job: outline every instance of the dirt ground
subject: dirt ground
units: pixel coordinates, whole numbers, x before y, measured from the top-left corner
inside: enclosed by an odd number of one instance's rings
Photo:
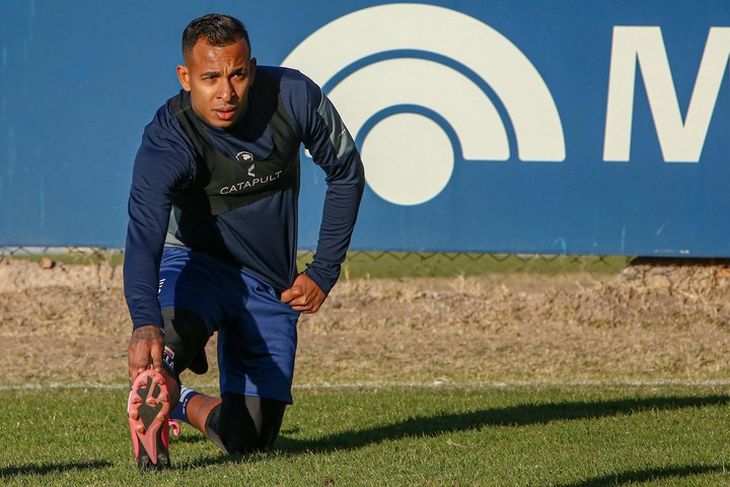
[[[342,280],[333,290],[320,313],[302,317],[299,326],[299,349],[295,382],[317,384],[415,382],[638,380],[727,380],[730,376],[730,271],[723,266],[680,266],[658,267],[639,264],[616,276],[566,274],[552,277],[525,275],[443,278],[377,279]],[[0,358],[1,384],[52,383],[124,383],[126,371],[126,349],[131,327],[123,296],[121,268],[104,265],[55,265],[51,270],[22,259],[1,258],[0,263],[0,336],[5,346]],[[217,381],[215,368],[200,381],[211,384]],[[209,357],[215,357],[214,339],[208,346]]]

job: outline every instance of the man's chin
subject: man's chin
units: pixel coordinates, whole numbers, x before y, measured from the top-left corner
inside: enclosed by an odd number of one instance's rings
[[[209,123],[214,127],[224,129],[229,127],[234,124],[234,120],[229,120],[231,121],[215,121],[215,123]]]
[[[234,115],[232,117],[225,119],[219,117],[215,115],[214,116],[205,121],[210,125],[217,128],[227,128],[234,124],[238,117]]]

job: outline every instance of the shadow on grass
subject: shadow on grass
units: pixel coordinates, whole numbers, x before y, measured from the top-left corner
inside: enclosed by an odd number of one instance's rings
[[[227,454],[219,451],[219,453],[202,457],[186,462],[173,462],[173,469],[180,469],[184,470],[217,465],[239,464],[254,463],[258,461],[276,456],[279,452],[248,454],[249,455],[234,454]]]
[[[172,442],[177,443],[185,443],[192,444],[206,442],[210,441],[202,434],[196,430],[194,432],[183,434],[178,437],[171,440]],[[189,426],[189,428],[192,432],[192,426]]]
[[[275,449],[270,455],[294,455],[355,449],[385,441],[419,437],[434,437],[445,433],[474,430],[489,426],[512,427],[546,424],[556,421],[594,419],[653,411],[665,411],[712,406],[721,406],[730,403],[730,396],[720,395],[711,395],[700,397],[684,397],[676,396],[589,402],[571,402],[551,404],[518,405],[508,407],[487,409],[464,413],[444,414],[433,416],[416,416],[396,423],[362,430],[345,431],[314,440],[301,440],[283,436],[278,439]],[[562,487],[578,487],[598,485],[620,485],[634,480],[718,472],[723,471],[721,466],[689,466],[632,472],[603,477]],[[191,462],[175,465],[180,468],[194,468],[221,464],[253,462],[268,457],[267,453],[244,456],[221,454],[198,458]]]
[[[565,484],[560,484],[555,487],[601,487],[618,486],[640,482],[645,482],[673,478],[682,478],[705,474],[724,473],[727,471],[723,465],[711,465],[709,466],[677,466],[653,468],[642,470],[631,471],[615,474],[607,475],[573,483]]]
[[[304,440],[282,437],[278,440],[277,447],[281,450],[292,453],[307,452],[318,452],[358,448],[388,440],[416,437],[433,436],[451,432],[474,430],[490,426],[511,426],[515,427],[550,423],[556,421],[594,419],[611,416],[626,415],[656,410],[665,411],[687,408],[724,405],[730,403],[730,396],[720,395],[711,395],[700,397],[682,397],[676,396],[591,402],[572,402],[549,404],[531,404],[480,410],[466,413],[442,414],[434,416],[417,416],[392,424],[361,430],[345,431],[314,440]]]
[[[90,470],[107,468],[113,465],[106,461],[95,460],[97,461],[79,462],[55,463],[29,464],[23,465],[11,465],[0,468],[0,478],[11,477],[21,475],[45,475],[51,473],[65,472],[71,470]]]

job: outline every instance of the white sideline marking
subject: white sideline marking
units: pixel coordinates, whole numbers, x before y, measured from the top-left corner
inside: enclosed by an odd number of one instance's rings
[[[651,387],[674,386],[702,387],[709,386],[730,386],[730,380],[700,380],[662,379],[660,380],[588,380],[564,381],[488,381],[454,382],[443,380],[439,380],[432,382],[395,382],[331,383],[310,383],[292,385],[294,390],[327,390],[350,389],[429,388],[471,389],[495,389],[515,387],[569,387],[573,386],[594,387],[616,386],[633,387]],[[35,384],[31,383],[19,385],[0,385],[0,391],[29,390],[50,390],[93,389],[116,390],[128,389],[129,384],[114,383],[110,384],[102,383],[63,383]],[[207,388],[216,388],[219,384],[195,384],[196,387]]]

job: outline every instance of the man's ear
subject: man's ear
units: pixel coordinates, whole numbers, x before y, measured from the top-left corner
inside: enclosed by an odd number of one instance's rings
[[[178,79],[183,89],[188,92],[191,91],[190,82],[190,76],[188,68],[184,65],[178,65],[176,70]]]
[[[255,76],[257,63],[257,61],[255,57],[250,59],[249,64],[250,74],[252,84],[255,80]]]

